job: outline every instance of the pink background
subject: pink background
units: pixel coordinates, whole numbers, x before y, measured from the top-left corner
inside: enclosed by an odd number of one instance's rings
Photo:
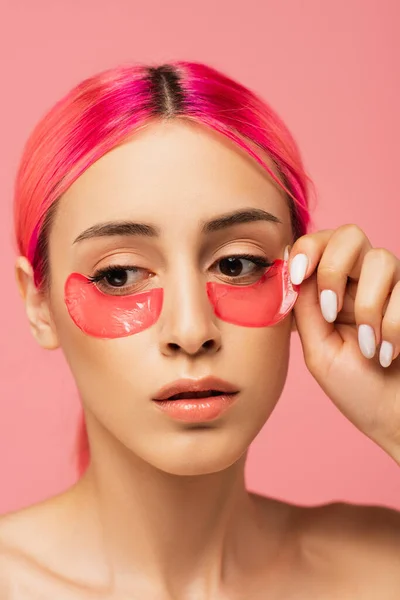
[[[123,61],[165,61],[176,58],[208,62],[262,94],[281,113],[300,144],[306,165],[319,189],[319,205],[313,216],[319,229],[354,221],[364,229],[374,245],[386,247],[400,256],[398,174],[400,123],[398,106],[399,80],[399,4],[397,0],[280,0],[249,0],[242,2],[204,0],[200,3],[177,1],[150,3],[127,0],[74,0],[55,2],[51,0],[0,0],[0,59],[1,63],[0,160],[0,254],[3,275],[0,320],[0,513],[24,506],[63,490],[74,481],[72,455],[78,405],[74,384],[61,354],[42,351],[31,337],[12,273],[14,257],[11,217],[13,179],[24,140],[40,116],[66,91],[84,77]],[[295,338],[287,386],[275,412],[251,448],[247,472],[248,488],[298,503],[311,504],[337,499],[363,503],[378,503],[400,509],[400,470],[389,457],[345,420],[319,388],[304,365],[300,344]]]

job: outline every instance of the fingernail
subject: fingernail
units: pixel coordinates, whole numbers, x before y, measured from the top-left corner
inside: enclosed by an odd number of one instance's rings
[[[382,367],[388,367],[392,363],[393,357],[393,353],[394,351],[393,346],[390,342],[384,341],[383,341],[381,345],[380,352],[379,360]]]
[[[360,348],[363,355],[367,358],[372,358],[375,354],[376,344],[374,331],[372,327],[365,324],[361,324],[358,329],[358,339]]]
[[[330,323],[334,322],[337,316],[337,312],[338,302],[337,295],[334,291],[330,290],[323,290],[320,295],[320,300],[321,310],[322,314],[326,321]]]
[[[290,247],[291,246],[287,245],[284,250],[284,261],[287,262],[289,258],[290,251]]]
[[[292,283],[297,285],[301,284],[303,280],[307,270],[308,262],[308,257],[304,254],[297,254],[293,259],[291,263],[290,270],[290,276]]]

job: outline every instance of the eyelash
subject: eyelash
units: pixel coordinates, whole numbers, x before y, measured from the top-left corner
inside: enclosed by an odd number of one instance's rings
[[[97,270],[92,276],[88,276],[88,279],[91,283],[96,284],[100,282],[108,276],[123,271],[129,271],[133,272],[141,270],[146,270],[139,267],[119,264]],[[274,264],[268,260],[258,255],[246,254],[240,254],[236,255],[231,255],[223,256],[213,263],[213,265],[229,258],[242,259],[251,261],[260,269],[270,267]],[[232,280],[236,280],[240,279],[240,276],[236,277],[230,277],[225,275],[225,277]],[[114,289],[118,289],[116,285]]]

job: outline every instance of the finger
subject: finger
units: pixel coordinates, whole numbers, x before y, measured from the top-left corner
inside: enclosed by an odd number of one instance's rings
[[[342,226],[335,230],[325,230],[299,238],[293,246],[291,251],[290,272],[292,283],[298,283],[310,276],[318,266],[318,287],[321,309],[326,320],[331,323],[336,319],[337,313],[342,309],[344,296],[348,277],[357,279],[360,273],[364,255],[372,247],[364,232],[356,225],[351,224]]]
[[[358,329],[360,349],[366,358],[372,358],[376,352],[376,347],[381,341],[381,332],[382,320],[385,310],[385,304],[389,295],[400,278],[400,261],[388,250],[381,248],[373,248],[365,255],[358,283],[354,306],[355,319]]]
[[[313,273],[301,286],[300,292],[293,310],[296,324],[296,327],[301,340],[305,361],[308,367],[316,371],[320,371],[328,369],[343,344],[343,340],[333,324],[326,321],[321,312],[319,303],[317,281],[317,274]]]
[[[308,278],[314,271],[319,261],[328,242],[334,231],[332,228],[325,230],[321,230],[315,233],[305,235],[299,238],[293,245],[290,251],[289,260],[289,270],[292,283],[297,284],[301,284],[303,280]]]
[[[380,363],[384,368],[390,366],[391,362],[399,356],[400,348],[400,282],[397,282],[392,291],[389,302],[382,321],[382,342],[379,355]]]
[[[348,278],[356,281],[360,276],[364,258],[371,248],[371,243],[363,231],[355,225],[346,225],[337,229],[330,238],[319,263],[317,272],[318,290],[320,297],[321,310],[324,317],[328,322],[335,322],[338,312],[342,311]]]
[[[332,237],[336,246],[332,246],[332,254],[336,253],[342,243],[347,249],[360,246],[360,251],[364,248],[364,253],[372,246],[365,234],[356,224],[346,224],[335,230],[331,229],[321,230],[312,234],[307,234],[299,238],[293,245],[290,252],[289,266],[292,282],[298,285],[304,279],[310,276],[314,271],[321,259],[328,245],[332,243]],[[356,279],[360,271],[361,260],[348,275]],[[306,262],[306,267],[303,274],[303,262]],[[345,249],[343,256],[349,251]],[[301,255],[305,255],[301,258],[297,258]],[[304,256],[308,261],[303,260]]]

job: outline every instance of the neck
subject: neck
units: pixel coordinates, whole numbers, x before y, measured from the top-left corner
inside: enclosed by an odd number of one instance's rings
[[[183,476],[166,473],[139,458],[105,432],[94,434],[89,430],[91,453],[91,464],[75,489],[80,498],[79,505],[93,507],[89,512],[101,537],[106,567],[115,586],[121,588],[137,578],[152,582],[152,586],[164,592],[157,597],[164,598],[165,590],[169,590],[172,597],[177,598],[190,591],[191,586],[196,585],[196,592],[208,597],[249,565],[251,550],[260,527],[259,508],[253,497],[245,488],[244,473],[246,454],[228,468],[215,473],[193,476]]]

